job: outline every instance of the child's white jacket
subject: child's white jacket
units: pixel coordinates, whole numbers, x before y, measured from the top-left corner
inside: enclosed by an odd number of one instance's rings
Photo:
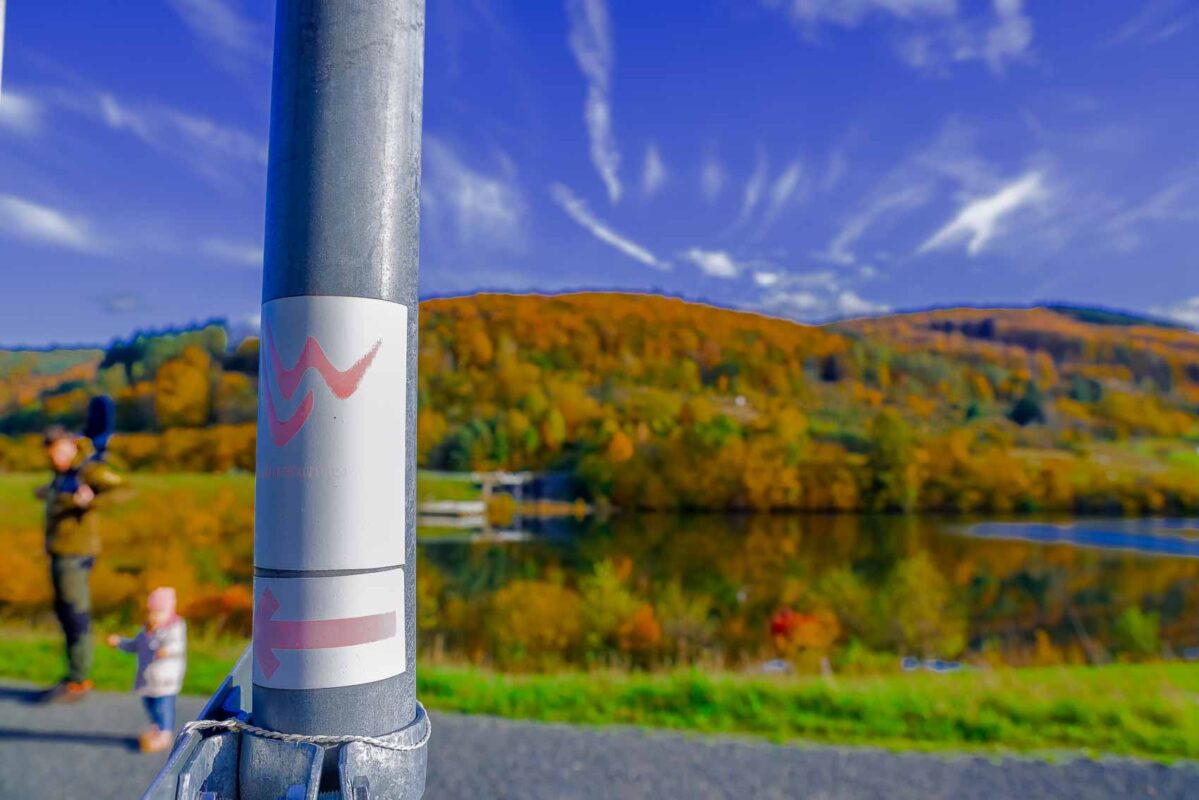
[[[122,639],[118,645],[121,650],[137,654],[137,672],[133,691],[144,697],[163,697],[180,693],[186,668],[186,624],[181,618],[175,620],[149,633],[143,628],[133,639]]]

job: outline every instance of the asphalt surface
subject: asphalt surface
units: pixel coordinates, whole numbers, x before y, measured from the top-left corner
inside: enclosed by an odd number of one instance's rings
[[[782,747],[754,742],[645,732],[624,728],[596,730],[435,713],[426,798],[430,800],[473,800],[484,798],[535,800],[711,799],[836,798],[904,800],[911,798],[1199,798],[1199,764],[1174,767],[1131,761],[1076,761],[1053,765],[1029,759],[944,758],[925,755],[895,755],[867,749],[822,747]],[[26,686],[0,683],[0,798],[54,800],[138,798],[165,759],[136,753],[135,735],[145,724],[140,704],[132,695],[98,694],[79,705],[46,707],[32,704],[33,694]],[[200,710],[200,699],[181,698],[180,718],[190,718]]]

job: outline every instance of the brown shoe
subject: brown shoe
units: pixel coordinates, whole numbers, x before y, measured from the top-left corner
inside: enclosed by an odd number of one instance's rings
[[[170,732],[160,730],[156,727],[152,727],[139,736],[139,750],[143,753],[154,753],[161,752],[170,748],[173,742],[173,738]]]
[[[86,697],[93,690],[93,683],[90,679],[79,682],[63,681],[46,692],[42,698],[42,703],[53,704],[66,704],[78,702]]]

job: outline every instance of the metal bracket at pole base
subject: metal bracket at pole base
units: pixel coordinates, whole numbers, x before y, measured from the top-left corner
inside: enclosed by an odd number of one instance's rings
[[[417,717],[410,725],[399,731],[381,738],[392,744],[414,747],[410,750],[390,750],[363,742],[352,742],[341,746],[338,760],[341,797],[347,800],[371,800],[419,798],[424,794],[428,749],[415,746],[425,738],[430,724],[424,707],[417,702]]]
[[[178,738],[166,764],[142,800],[318,800],[398,800],[419,800],[424,792],[428,748],[421,745],[428,740],[430,722],[424,708],[418,702],[416,718],[402,730],[377,738],[382,742],[412,749],[393,749],[361,741],[330,745],[267,738],[248,732],[227,729],[210,735],[191,729]],[[200,721],[244,721],[250,720],[250,663],[248,650],[201,713]]]

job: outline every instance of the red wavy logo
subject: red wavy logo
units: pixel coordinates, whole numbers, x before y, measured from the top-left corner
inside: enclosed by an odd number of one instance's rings
[[[340,399],[347,399],[355,393],[381,347],[382,340],[377,340],[368,352],[347,369],[339,370],[332,365],[320,343],[314,337],[308,336],[295,363],[289,367],[284,364],[278,352],[270,327],[265,325],[263,338],[271,373],[284,399],[289,400],[296,392],[309,368],[316,370],[334,396]],[[309,389],[295,411],[285,419],[279,417],[269,379],[264,392],[268,424],[272,440],[278,448],[284,446],[303,428],[311,414],[315,404],[313,392]]]

